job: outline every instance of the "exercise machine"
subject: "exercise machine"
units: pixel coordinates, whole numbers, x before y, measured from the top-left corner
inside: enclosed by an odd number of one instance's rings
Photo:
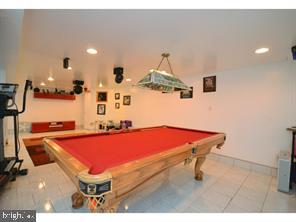
[[[21,169],[22,164],[24,159],[20,159],[18,155],[20,150],[19,133],[19,121],[18,116],[25,111],[26,105],[26,97],[28,89],[32,89],[32,81],[26,79],[23,96],[23,104],[22,109],[23,110],[19,111],[15,100],[16,93],[18,88],[18,84],[0,83],[0,187],[10,180],[11,181],[15,180],[17,175],[27,175],[28,171],[27,169]],[[11,157],[5,157],[4,146],[4,130],[3,121],[5,117],[13,117],[14,131],[14,136],[15,156]]]

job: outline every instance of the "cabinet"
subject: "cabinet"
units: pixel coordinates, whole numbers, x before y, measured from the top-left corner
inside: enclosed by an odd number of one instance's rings
[[[55,122],[32,122],[32,127],[31,132],[34,133],[48,132],[55,131],[62,131],[71,130],[75,130],[75,121],[57,121]]]

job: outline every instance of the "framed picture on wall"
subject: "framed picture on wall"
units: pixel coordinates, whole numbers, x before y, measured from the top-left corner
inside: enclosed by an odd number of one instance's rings
[[[115,93],[115,100],[119,100],[120,98],[120,93]]]
[[[98,104],[97,107],[97,114],[100,115],[105,115],[106,113],[106,105],[104,104]]]
[[[180,98],[182,99],[186,99],[193,98],[193,87],[189,87],[192,89],[190,90],[185,90],[180,92]]]
[[[120,103],[115,103],[115,109],[120,109]]]
[[[203,92],[215,92],[216,90],[216,76],[210,76],[208,77],[204,77],[203,80]]]
[[[131,103],[131,96],[123,96],[123,105],[130,105]]]
[[[97,102],[107,102],[107,92],[97,92]]]

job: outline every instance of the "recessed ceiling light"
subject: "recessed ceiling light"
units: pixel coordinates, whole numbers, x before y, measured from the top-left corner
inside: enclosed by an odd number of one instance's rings
[[[256,49],[255,53],[257,54],[261,54],[265,53],[269,51],[269,48],[260,48]]]
[[[71,70],[72,70],[72,67],[70,66],[66,69]]]
[[[92,54],[97,54],[97,50],[93,48],[89,48],[85,51],[87,51],[87,53]]]
[[[127,82],[131,82],[133,80],[129,78],[126,79]]]
[[[38,185],[38,189],[42,190],[44,187],[45,187],[43,182],[40,182]]]
[[[101,89],[103,86],[103,85],[100,81],[99,86]]]
[[[43,82],[40,83],[41,86],[45,86],[46,84]]]
[[[54,81],[54,78],[51,76],[49,76],[48,79],[48,81]]]

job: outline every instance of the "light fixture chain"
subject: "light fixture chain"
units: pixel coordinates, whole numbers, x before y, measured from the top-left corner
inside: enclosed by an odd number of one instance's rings
[[[165,57],[163,56],[161,60],[161,61],[156,69],[156,70],[160,70],[159,69]]]
[[[165,58],[166,58],[171,72],[171,74],[174,74],[170,63],[168,58],[170,54],[168,53],[163,53],[162,56],[161,62],[159,64],[156,70],[160,70],[159,69],[164,59]]]
[[[173,74],[174,74],[170,63],[168,57],[166,57],[168,64],[172,75]]]

